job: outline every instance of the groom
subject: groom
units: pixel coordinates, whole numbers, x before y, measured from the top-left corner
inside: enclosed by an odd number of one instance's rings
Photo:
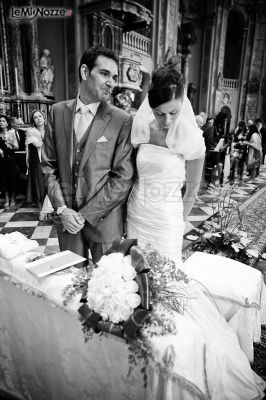
[[[101,46],[96,46],[87,49],[82,56],[79,67],[80,91],[76,99],[61,102],[53,105],[48,119],[42,150],[42,168],[49,197],[56,212],[55,223],[57,228],[60,250],[70,250],[87,258],[89,248],[94,262],[98,261],[104,252],[110,247],[113,240],[120,238],[123,234],[123,207],[133,183],[133,148],[130,142],[130,135],[132,120],[129,114],[107,103],[118,78],[118,60],[113,52]]]

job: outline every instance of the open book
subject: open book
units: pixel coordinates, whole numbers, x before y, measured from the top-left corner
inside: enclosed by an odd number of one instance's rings
[[[86,258],[80,256],[70,251],[66,250],[55,254],[50,255],[32,262],[28,263],[27,270],[39,278],[49,275],[61,270],[69,267],[86,260]]]

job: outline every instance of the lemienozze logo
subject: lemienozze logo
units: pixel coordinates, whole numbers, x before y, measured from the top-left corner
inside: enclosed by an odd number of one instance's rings
[[[52,8],[44,7],[30,7],[26,6],[24,7],[11,7],[10,12],[10,16],[12,20],[30,19],[42,17],[46,17],[45,18],[49,17],[53,18],[54,17],[69,17],[73,15],[73,13],[72,9],[60,8],[50,7]]]

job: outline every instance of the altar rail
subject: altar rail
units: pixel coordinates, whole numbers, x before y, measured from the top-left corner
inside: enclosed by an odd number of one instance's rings
[[[130,49],[134,50],[142,54],[146,55],[151,56],[151,39],[148,38],[138,33],[134,32],[127,32],[123,33],[123,46]]]
[[[238,79],[232,79],[224,78],[223,81],[223,89],[233,90],[237,90],[238,88]]]
[[[3,103],[1,103],[1,108],[4,104],[5,109],[4,113],[5,113],[9,116],[18,116],[18,110],[24,124],[30,124],[30,118],[32,111],[37,109],[42,111],[45,114],[46,118],[54,101],[54,100],[47,99],[22,98],[17,100],[9,98],[5,98]],[[4,110],[2,108],[1,113]]]

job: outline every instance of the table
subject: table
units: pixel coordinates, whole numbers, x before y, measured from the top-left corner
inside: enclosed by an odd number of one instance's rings
[[[266,289],[261,272],[254,268],[225,257],[199,252],[195,252],[184,262],[184,270],[190,278],[194,279],[201,283],[205,294],[216,304],[220,312],[237,335],[242,350],[247,356],[250,362],[253,362],[254,354],[253,343],[260,342],[261,334],[261,325],[266,323]]]
[[[96,336],[85,344],[80,322],[77,315],[77,299],[66,309],[62,307],[61,289],[71,281],[72,273],[59,273],[43,279],[41,283],[25,269],[25,259],[32,251],[8,261],[0,258],[0,305],[0,388],[7,390],[25,399],[40,400],[108,400],[139,400],[157,399],[202,400],[207,399],[205,370],[203,352],[204,344],[198,343],[195,359],[194,376],[186,375],[186,371],[182,371],[183,361],[180,357],[180,375],[176,374],[164,378],[159,369],[155,366],[148,371],[149,378],[147,387],[143,388],[143,378],[138,367],[127,378],[128,364],[128,348],[122,340]],[[165,356],[170,355],[166,352],[162,355],[165,363]],[[179,345],[181,350],[185,334]]]

